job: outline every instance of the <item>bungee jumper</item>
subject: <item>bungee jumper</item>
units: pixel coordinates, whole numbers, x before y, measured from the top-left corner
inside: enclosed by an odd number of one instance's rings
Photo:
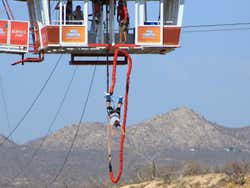
[[[121,109],[123,102],[123,98],[121,95],[118,100],[117,107],[115,108],[111,106],[111,100],[112,102],[111,95],[110,93],[105,93],[106,102],[106,106],[109,122],[110,126],[111,124],[112,130],[112,135],[114,135],[114,128],[116,128],[120,127],[121,129],[121,133],[124,134],[123,129],[121,127],[120,115]]]

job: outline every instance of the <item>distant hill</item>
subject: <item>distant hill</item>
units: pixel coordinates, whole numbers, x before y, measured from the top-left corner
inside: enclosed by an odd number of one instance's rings
[[[75,148],[86,149],[103,149],[106,145],[105,140],[106,130],[103,124],[99,123],[85,123],[80,125],[80,128],[78,136],[76,142],[74,146]],[[61,129],[57,131],[51,135],[47,137],[43,148],[50,150],[64,150],[68,148],[71,143],[75,133],[77,129],[77,125],[71,125],[73,126],[68,126]],[[43,138],[40,138],[29,143],[29,145],[34,146],[40,145],[39,144]]]
[[[241,141],[243,143],[247,143],[250,147],[250,125],[249,127],[237,128],[226,128],[222,127],[222,131],[226,132],[225,133],[234,137]]]
[[[246,130],[250,130],[250,128],[243,128],[237,129],[237,133],[234,134],[235,129],[231,129],[220,126],[213,124],[207,120],[203,117],[191,110],[187,108],[180,108],[170,112],[156,117],[143,123],[137,125],[129,128],[129,140],[135,145],[142,146],[146,150],[150,148],[175,149],[179,149],[183,150],[192,148],[201,149],[210,149],[210,150],[227,147],[235,147],[244,150],[249,150],[250,146],[248,142],[250,139],[248,136],[248,141],[242,138],[243,134],[246,138],[250,133],[249,131],[247,134]]]
[[[145,151],[157,148],[158,149],[172,149],[185,150],[193,148],[200,149],[210,149],[210,150],[228,147],[234,147],[243,150],[250,150],[250,128],[245,128],[231,129],[213,124],[195,112],[187,108],[179,108],[168,113],[157,116],[154,118],[133,126],[129,126],[127,129],[127,137],[126,148],[136,148],[141,150],[139,151]],[[86,123],[81,125],[81,126],[75,146],[75,148],[84,149],[101,149],[106,148],[106,128],[104,124],[100,123]],[[70,144],[77,127],[75,124],[61,129],[57,131],[48,137],[44,145],[44,149],[52,150],[56,149],[63,150],[67,148]],[[29,143],[33,146],[38,145],[41,140],[40,138]],[[118,142],[118,138],[116,138],[114,144]]]

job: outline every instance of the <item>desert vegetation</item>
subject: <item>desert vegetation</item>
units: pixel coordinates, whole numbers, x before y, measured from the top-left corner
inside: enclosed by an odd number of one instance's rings
[[[250,188],[250,163],[243,161],[235,161],[227,163],[223,165],[209,165],[204,163],[200,163],[195,161],[187,161],[182,164],[177,164],[173,163],[169,165],[163,166],[158,166],[156,161],[152,161],[152,164],[136,169],[136,174],[133,179],[126,183],[127,185],[123,183],[116,186],[113,185],[108,182],[100,181],[92,179],[91,188],[109,188],[113,187],[130,188],[142,188],[146,187],[155,188],[193,188],[223,188]]]
[[[157,165],[154,160],[151,165],[143,167],[143,168],[137,171],[135,179],[131,183],[132,185],[123,186],[123,188],[142,188],[147,186],[150,184],[152,188],[157,187],[169,187],[184,188],[188,187],[197,188],[222,188],[220,187],[231,188],[239,187],[250,188],[250,163],[245,161],[235,161],[227,163],[223,165],[218,165],[212,166],[204,163],[200,163],[195,161],[187,161],[182,164],[173,164],[165,166]]]

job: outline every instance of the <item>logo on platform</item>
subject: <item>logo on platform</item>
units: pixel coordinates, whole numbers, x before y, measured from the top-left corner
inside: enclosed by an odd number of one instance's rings
[[[24,37],[22,36],[26,35],[26,31],[24,30],[12,30],[12,34],[15,34],[16,37]]]
[[[143,35],[144,38],[156,38],[156,35],[153,30],[149,30],[149,29],[145,31]]]
[[[6,33],[3,28],[0,28],[0,35],[6,35]]]
[[[80,32],[79,34],[78,30],[73,29],[69,31],[70,32],[66,34],[67,38],[80,38]]]

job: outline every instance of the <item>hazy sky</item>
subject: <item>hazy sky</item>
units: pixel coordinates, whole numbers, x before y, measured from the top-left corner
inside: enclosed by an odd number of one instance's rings
[[[230,127],[236,127],[250,125],[250,40],[250,30],[237,31],[198,33],[182,33],[181,40],[182,47],[167,55],[133,55],[134,65],[131,80],[131,86],[129,100],[128,125],[138,123],[159,114],[165,113],[172,109],[185,106],[191,108],[213,122]],[[2,78],[11,124],[13,128],[34,99],[59,57],[58,55],[47,55],[45,61],[40,64],[28,64],[24,66],[9,66],[20,56],[0,54],[0,74]],[[45,134],[58,106],[74,68],[68,65],[69,55],[64,55],[62,61],[41,97],[27,118],[13,136],[15,141],[21,143],[36,138]],[[250,22],[250,0],[212,0],[208,1],[192,0],[186,0],[183,25],[193,25],[223,23]],[[55,130],[79,121],[82,104],[85,99],[89,85],[91,74],[94,67],[87,66],[79,67],[71,90],[60,115],[53,129]],[[105,122],[105,104],[104,95],[106,79],[105,74],[105,67],[97,67],[96,77],[84,120],[90,122]],[[15,11],[16,20],[28,20],[27,11],[24,3],[10,1]],[[126,67],[119,68],[117,91],[116,96],[123,94]],[[7,123],[4,113],[2,97],[0,99],[0,133],[8,134]],[[4,11],[0,11],[0,17],[3,18]],[[152,7],[152,11],[158,10],[157,7]]]

